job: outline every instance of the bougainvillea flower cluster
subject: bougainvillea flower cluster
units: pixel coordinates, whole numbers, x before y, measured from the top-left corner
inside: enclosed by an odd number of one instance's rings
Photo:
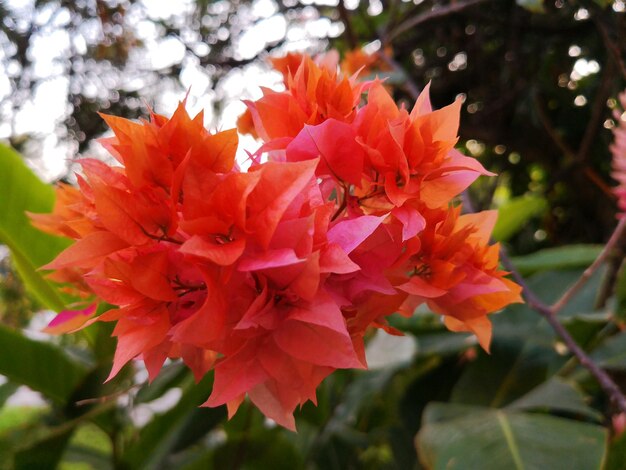
[[[60,313],[47,328],[54,333],[68,332],[97,321],[114,321],[117,344],[111,378],[131,359],[142,358],[152,380],[167,358],[181,358],[198,379],[214,369],[214,386],[206,406],[227,405],[231,417],[246,396],[268,417],[294,430],[294,408],[316,398],[316,386],[336,369],[365,368],[364,337],[372,326],[398,333],[386,324],[386,317],[396,311],[410,316],[421,303],[442,316],[449,330],[473,332],[487,350],[492,332],[487,315],[520,300],[520,289],[498,269],[498,246],[488,244],[496,213],[464,214],[452,200],[479,176],[489,174],[478,161],[455,151],[461,102],[433,112],[426,89],[410,112],[397,106],[379,80],[364,83],[340,74],[335,60],[316,62],[307,56],[291,55],[273,62],[284,75],[285,91],[264,90],[263,98],[247,103],[248,111],[240,121],[240,130],[256,135],[264,142],[248,171],[242,171],[234,161],[238,143],[236,130],[211,133],[204,129],[202,113],[191,119],[181,102],[171,119],[152,113],[149,121],[135,122],[104,115],[115,136],[100,141],[119,163],[113,167],[94,159],[83,159],[77,188],[61,185],[53,214],[32,216],[36,225],[44,230],[77,240],[46,267],[64,288],[83,300],[83,307]],[[93,299],[115,306],[98,316]]]

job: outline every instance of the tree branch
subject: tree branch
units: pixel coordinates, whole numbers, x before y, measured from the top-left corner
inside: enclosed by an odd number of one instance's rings
[[[357,47],[358,43],[354,34],[349,14],[345,5],[344,0],[340,0],[337,7],[341,21],[343,22],[345,28],[346,38],[350,48],[354,49]]]
[[[487,0],[468,0],[463,2],[454,2],[446,6],[422,13],[401,23],[392,30],[386,38],[382,38],[384,43],[391,43],[396,38],[405,32],[421,24],[428,22],[456,13],[460,12],[470,7],[486,2]]]
[[[626,65],[623,59],[622,55],[622,51],[618,44],[617,44],[611,40],[610,36],[605,24],[604,25],[603,20],[596,15],[594,15],[593,19],[596,26],[601,36],[603,41],[613,60],[617,66],[623,78],[626,79]]]

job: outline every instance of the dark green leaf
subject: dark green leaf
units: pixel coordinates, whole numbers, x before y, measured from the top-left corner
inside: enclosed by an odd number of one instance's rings
[[[576,314],[563,318],[562,322],[577,343],[583,346],[593,341],[596,336],[611,320],[611,314],[608,312],[598,311],[600,312]]]
[[[604,470],[624,470],[624,464],[626,461],[626,432],[622,432],[621,435],[615,437],[609,446],[607,458]]]
[[[622,323],[626,323],[626,263],[622,262],[618,276],[615,286],[615,297],[616,301],[615,310],[615,316],[618,321]]]
[[[603,461],[607,436],[605,430],[600,426],[545,415],[471,407],[451,407],[447,404],[432,403],[424,413],[423,426],[416,439],[420,459],[427,468],[437,469],[490,470],[513,469],[558,469],[579,470],[598,469]]]
[[[609,338],[592,351],[591,358],[602,367],[612,369],[620,369],[622,370],[626,368],[626,332],[622,332]]]
[[[511,340],[501,341],[495,340],[492,345],[491,354],[480,353],[479,357],[467,367],[452,391],[451,400],[458,403],[496,407],[501,407],[522,396],[544,381],[549,374],[550,364],[556,354],[552,348],[547,345]]]
[[[3,407],[8,398],[10,398],[18,388],[17,384],[10,382],[0,385],[0,409]]]
[[[32,389],[40,392],[49,398],[60,404],[64,404],[78,385],[87,376],[88,368],[84,365],[66,355],[61,349],[49,343],[32,340],[7,327],[0,325],[0,374],[5,375],[14,383],[26,385]]]
[[[532,410],[545,408],[551,410],[556,410],[575,414],[585,416],[598,421],[602,419],[602,415],[592,408],[588,406],[584,394],[577,388],[576,384],[557,377],[555,377],[541,384],[522,397],[510,404],[507,408],[515,410]]]
[[[55,470],[63,454],[74,429],[73,427],[68,427],[61,432],[55,432],[28,448],[17,452],[14,459],[15,470],[30,470],[34,469],[41,470]]]
[[[295,448],[286,437],[283,430],[277,428],[258,430],[246,436],[242,436],[229,440],[215,448],[196,455],[182,465],[175,467],[185,470],[224,469],[237,468],[244,470],[296,470],[302,468],[302,456],[297,453]]]

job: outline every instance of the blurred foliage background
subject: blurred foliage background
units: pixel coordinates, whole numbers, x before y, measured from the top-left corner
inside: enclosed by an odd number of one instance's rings
[[[368,346],[371,371],[338,371],[320,386],[318,408],[308,404],[297,414],[298,434],[277,428],[248,404],[229,422],[223,409],[196,408],[210,393],[211,375],[197,385],[179,363],[171,363],[153,384],[147,384],[145,371],[132,364],[106,385],[114,344],[108,325],[96,324],[75,335],[57,338],[38,332],[64,300],[35,269],[52,258],[66,243],[31,230],[22,212],[51,209],[52,187],[40,181],[73,180],[74,157],[102,152],[93,142],[106,131],[97,111],[133,118],[147,115],[146,103],[167,114],[191,87],[189,106],[207,109],[207,127],[233,126],[243,98],[258,97],[260,85],[276,86],[279,82],[264,58],[296,50],[315,54],[334,47],[342,53],[362,47],[373,54],[384,50],[385,75],[398,101],[409,103],[430,80],[434,106],[445,106],[461,94],[464,100],[459,145],[499,176],[479,180],[468,194],[477,208],[499,207],[500,219],[494,236],[506,244],[516,266],[543,301],[554,301],[591,263],[615,226],[616,204],[611,192],[610,147],[617,93],[626,87],[626,5],[623,0],[453,0],[449,2],[434,0],[280,0],[230,1],[0,0],[0,138],[7,142],[0,149],[0,333],[0,469],[118,469],[295,468],[626,469],[626,416],[620,416],[584,368],[580,367],[545,322],[527,306],[515,306],[494,317],[495,333],[491,356],[481,351],[472,338],[446,331],[434,315],[420,310],[413,319],[394,319],[394,325],[407,334],[399,340],[374,332]],[[626,277],[621,270],[622,245],[559,317],[580,345],[626,390]]]

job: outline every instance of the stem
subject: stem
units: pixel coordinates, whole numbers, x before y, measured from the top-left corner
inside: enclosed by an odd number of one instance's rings
[[[550,309],[554,315],[558,313],[574,296],[586,283],[611,254],[616,245],[618,244],[623,235],[626,230],[626,217],[623,217],[614,231],[609,240],[596,260],[585,270],[581,276],[562,296],[562,297],[553,304]]]
[[[565,305],[587,280],[604,260],[610,250],[605,249],[585,272],[591,272],[586,278],[584,273],[573,287],[569,289],[555,305],[551,307],[542,302],[529,287],[525,280],[513,266],[502,247],[500,256],[501,260],[506,269],[510,271],[513,278],[523,289],[523,295],[529,306],[543,317],[562,340],[573,355],[578,359],[579,363],[593,375],[601,387],[621,412],[626,413],[626,398],[618,386],[605,371],[596,364],[591,358],[576,342],[564,326],[559,321],[556,314],[555,306],[559,308]],[[612,246],[616,243],[612,240],[620,237],[626,226],[626,222],[623,218],[611,238],[607,246],[613,242]]]

